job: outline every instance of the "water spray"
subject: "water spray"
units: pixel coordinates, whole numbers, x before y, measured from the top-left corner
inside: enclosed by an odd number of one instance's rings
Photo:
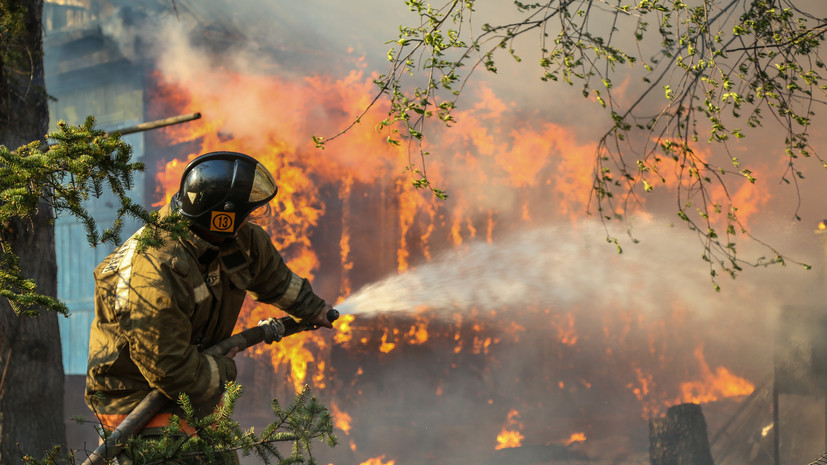
[[[385,312],[409,312],[424,308],[461,312],[477,309],[493,309],[518,308],[530,305],[551,308],[574,308],[585,305],[592,309],[611,309],[624,308],[658,312],[669,301],[690,302],[700,308],[712,310],[722,305],[721,294],[715,293],[704,268],[679,265],[695,258],[690,251],[676,244],[692,242],[677,238],[674,229],[666,232],[652,223],[641,229],[648,236],[640,238],[644,244],[618,254],[605,241],[605,232],[599,224],[582,224],[575,227],[546,226],[516,233],[492,243],[480,240],[467,243],[428,262],[361,288],[336,307],[343,314],[359,314]]]

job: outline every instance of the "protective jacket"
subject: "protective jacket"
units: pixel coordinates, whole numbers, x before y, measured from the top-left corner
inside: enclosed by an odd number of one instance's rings
[[[168,239],[164,246],[137,253],[137,233],[106,258],[95,270],[95,316],[91,330],[85,401],[92,411],[101,414],[127,414],[155,387],[173,400],[184,391],[195,404],[215,405],[226,381],[236,379],[235,361],[227,357],[203,355],[201,351],[230,336],[247,292],[257,301],[274,305],[299,320],[312,317],[325,306],[325,302],[313,292],[309,282],[290,271],[263,228],[253,224],[246,224],[239,229],[236,238],[215,246],[192,234],[187,240],[173,241]],[[168,205],[160,213],[165,214],[170,210]]]

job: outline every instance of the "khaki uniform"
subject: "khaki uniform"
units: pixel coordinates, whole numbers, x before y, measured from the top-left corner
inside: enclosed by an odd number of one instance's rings
[[[235,361],[227,357],[203,355],[201,351],[230,336],[247,292],[257,301],[274,305],[300,320],[312,317],[327,304],[312,291],[309,282],[292,272],[272,244],[266,232],[257,225],[244,224],[234,240],[214,246],[194,235],[183,241],[167,240],[165,246],[138,254],[134,235],[96,267],[95,317],[91,329],[86,391],[86,401],[92,411],[104,415],[129,413],[155,387],[173,400],[183,391],[195,403],[212,409],[219,398],[226,381],[236,379]],[[160,212],[169,212],[169,205]]]

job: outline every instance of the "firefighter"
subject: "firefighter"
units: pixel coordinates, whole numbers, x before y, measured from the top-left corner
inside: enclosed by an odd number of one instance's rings
[[[184,170],[179,190],[159,214],[166,215],[175,210],[190,220],[191,235],[183,240],[166,240],[164,246],[139,253],[135,234],[95,268],[95,316],[91,330],[85,397],[87,404],[107,429],[113,429],[155,388],[174,401],[180,393],[186,393],[200,413],[209,413],[219,400],[225,383],[236,378],[235,351],[219,356],[206,355],[201,352],[231,335],[246,293],[257,301],[276,306],[297,320],[329,328],[333,327],[325,316],[331,305],[314,293],[309,282],[289,269],[264,230],[252,221],[269,215],[269,203],[277,193],[276,181],[263,165],[249,155],[233,152],[212,152],[195,158]],[[165,425],[173,412],[180,415],[175,402],[169,402],[170,407],[150,421],[144,433]]]

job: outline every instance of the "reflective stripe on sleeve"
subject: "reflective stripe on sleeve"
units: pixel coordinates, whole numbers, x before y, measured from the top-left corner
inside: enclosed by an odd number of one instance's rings
[[[202,284],[195,288],[193,292],[194,294],[194,298],[196,303],[200,303],[207,299],[210,295],[209,291],[206,284],[202,282]]]
[[[221,387],[220,384],[220,377],[217,363],[213,356],[205,355],[209,365],[208,376],[207,391],[201,396],[200,400],[204,401],[209,399],[218,393]]]
[[[295,273],[291,272],[291,278],[287,289],[283,295],[273,304],[276,306],[283,309],[288,307],[293,304],[296,300],[302,287],[303,279]]]
[[[114,307],[116,312],[120,311],[126,308],[128,304],[130,287],[130,281],[132,270],[132,262],[137,246],[137,240],[131,239],[123,246],[126,248],[124,252],[120,257],[118,261],[117,268],[118,281],[116,287],[115,303]]]

